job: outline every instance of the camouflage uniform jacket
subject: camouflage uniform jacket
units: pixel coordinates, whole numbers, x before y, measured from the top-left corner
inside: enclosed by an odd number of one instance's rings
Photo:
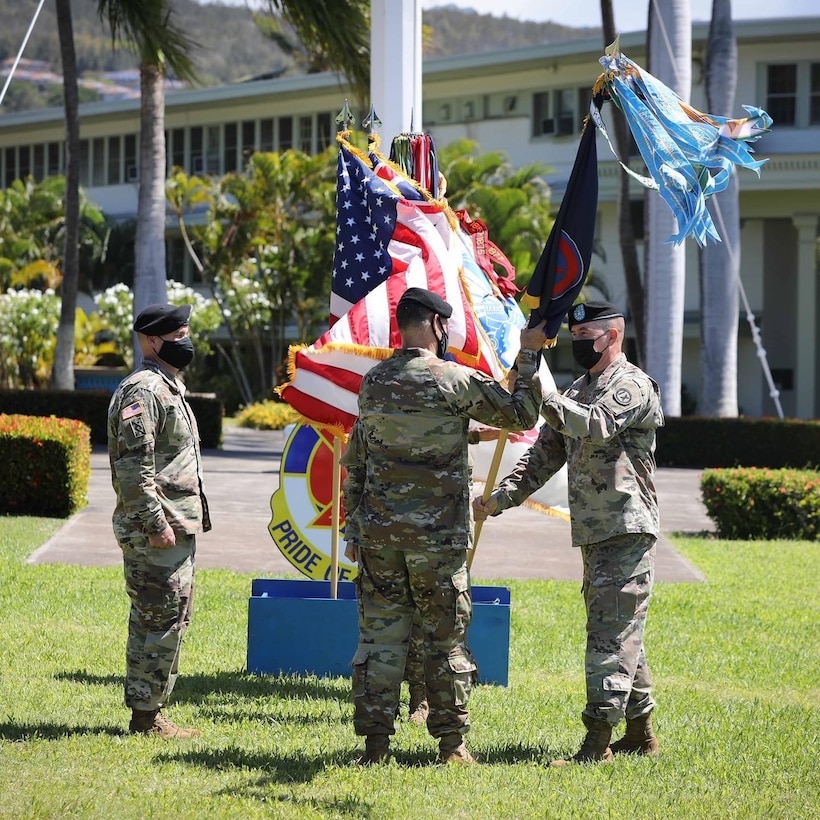
[[[594,379],[586,374],[574,382],[563,394],[553,393],[545,398],[542,413],[546,421],[536,441],[494,493],[499,505],[497,512],[522,503],[566,463],[568,470],[568,489],[573,546],[581,546],[600,542],[620,534],[641,532],[657,535],[659,530],[659,514],[654,481],[655,430],[664,423],[658,385],[646,374],[621,355]]]
[[[167,523],[178,534],[192,534],[211,529],[206,500],[202,488],[202,467],[197,424],[193,413],[184,395],[185,389],[181,382],[165,373],[153,362],[145,360],[141,367],[125,378],[113,395],[108,409],[108,445],[113,485],[117,499],[113,516],[114,530],[117,538],[138,532],[148,534],[161,532]]]
[[[488,376],[455,362],[441,360],[428,351],[417,349],[396,350],[393,356],[375,366],[363,378],[359,396],[359,416],[352,430],[342,461],[347,471],[343,487],[343,503],[346,514],[345,539],[368,547],[440,551],[467,548],[471,540],[471,488],[467,433],[470,419],[493,426],[519,430],[535,426],[541,401],[540,381],[536,373],[536,355],[531,350],[518,353],[518,375],[512,395]]]

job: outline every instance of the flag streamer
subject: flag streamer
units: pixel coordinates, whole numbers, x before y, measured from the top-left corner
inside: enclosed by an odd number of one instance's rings
[[[606,94],[623,113],[649,173],[649,178],[636,173],[619,159],[626,172],[644,186],[658,191],[676,217],[678,230],[669,240],[678,245],[691,235],[701,247],[709,240],[721,241],[706,205],[706,199],[727,187],[734,165],[760,173],[760,168],[767,160],[754,160],[751,144],[771,129],[772,119],[764,110],[753,106],[742,106],[750,116],[736,119],[703,113],[689,105],[670,89],[619,51],[615,42],[599,60],[605,70],[596,83],[595,90]],[[617,156],[600,115],[593,114],[596,124]]]

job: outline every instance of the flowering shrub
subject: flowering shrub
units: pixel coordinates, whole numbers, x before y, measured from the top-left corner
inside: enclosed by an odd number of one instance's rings
[[[256,429],[271,430],[282,429],[289,424],[298,422],[299,418],[295,410],[287,403],[268,400],[247,406],[237,413],[235,417],[238,425],[242,427],[248,427]]]
[[[52,369],[61,302],[53,289],[35,290],[10,288],[0,296],[0,386],[12,388],[28,388],[41,387],[47,384]]]
[[[90,474],[91,447],[89,426],[78,420],[64,418],[0,414],[0,459],[7,468],[4,479],[0,484],[0,513],[8,514],[68,517],[86,504]]]
[[[795,539],[820,540],[820,471],[756,468],[738,468],[733,469],[709,469],[704,471],[701,481],[702,497],[709,517],[716,523],[719,537],[748,540]]]

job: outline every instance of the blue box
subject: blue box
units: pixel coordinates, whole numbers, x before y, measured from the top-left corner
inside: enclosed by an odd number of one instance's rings
[[[278,579],[253,579],[248,611],[248,635],[247,668],[250,674],[314,674],[320,676],[350,676],[350,663],[357,647],[358,619],[354,582],[338,582],[336,599],[330,598],[330,581]],[[479,669],[479,683],[507,686],[508,682],[510,625],[510,589],[506,587],[472,586],[473,618],[468,634],[468,644],[474,655]]]

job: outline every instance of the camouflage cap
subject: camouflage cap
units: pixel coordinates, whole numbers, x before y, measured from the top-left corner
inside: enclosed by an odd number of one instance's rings
[[[624,314],[612,303],[605,301],[591,301],[584,303],[580,303],[572,307],[568,314],[568,323],[570,330],[575,325],[595,321],[610,319],[619,317],[623,318]]]
[[[178,306],[170,304],[153,304],[143,309],[137,316],[133,326],[134,331],[147,335],[161,336],[175,331],[185,325],[189,324],[193,305],[187,304]]]
[[[440,296],[432,291],[417,287],[411,287],[406,290],[399,301],[399,305],[406,301],[413,301],[426,307],[436,314],[449,319],[453,310],[451,305]]]

